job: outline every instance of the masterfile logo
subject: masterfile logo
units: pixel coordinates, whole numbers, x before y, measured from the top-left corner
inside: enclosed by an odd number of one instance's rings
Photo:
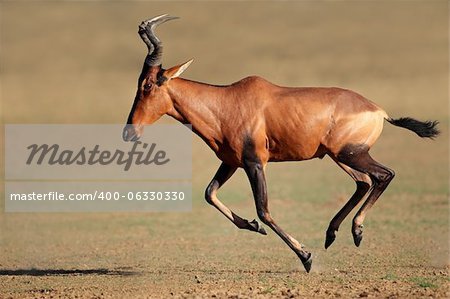
[[[83,146],[78,150],[67,149],[61,150],[58,144],[49,145],[47,144],[32,144],[26,148],[30,150],[30,154],[26,162],[29,165],[33,163],[40,165],[44,163],[51,165],[70,165],[74,164],[81,165],[106,165],[114,163],[118,165],[124,165],[124,170],[128,171],[133,164],[140,165],[163,165],[171,161],[166,156],[165,150],[155,150],[156,143],[149,144],[136,141],[128,152],[117,149],[113,151],[107,149],[101,150],[99,145],[97,144],[90,150]]]
[[[121,136],[123,125],[5,125],[5,207],[7,212],[17,212],[116,211],[186,211],[191,209],[192,179],[192,136],[189,126],[163,124],[148,126],[140,141],[124,142]]]

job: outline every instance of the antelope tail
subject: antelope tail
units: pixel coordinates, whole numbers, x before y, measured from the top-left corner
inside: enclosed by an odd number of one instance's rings
[[[422,138],[430,138],[432,139],[439,135],[440,131],[438,130],[437,126],[439,122],[437,121],[424,121],[424,122],[408,117],[403,117],[397,119],[387,118],[386,120],[390,123],[396,126],[405,128],[412,131]]]

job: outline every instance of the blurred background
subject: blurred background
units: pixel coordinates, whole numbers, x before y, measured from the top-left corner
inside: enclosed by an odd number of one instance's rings
[[[16,280],[1,280],[0,292],[12,296],[30,296],[42,288],[64,293],[73,286],[77,295],[112,294],[165,296],[171,293],[212,294],[213,290],[250,293],[271,286],[269,295],[289,286],[303,295],[324,295],[327,289],[339,289],[357,279],[365,277],[358,287],[340,290],[341,295],[359,295],[363,290],[376,288],[386,296],[391,293],[443,295],[448,285],[448,185],[449,181],[448,98],[448,1],[233,2],[56,2],[52,1],[18,2],[0,2],[0,48],[1,108],[3,123],[81,123],[125,123],[136,91],[137,81],[147,49],[137,34],[137,26],[142,20],[165,13],[182,18],[157,28],[157,34],[164,44],[163,67],[170,67],[192,58],[196,59],[182,77],[214,84],[229,84],[249,75],[259,75],[281,86],[338,86],[354,90],[380,105],[393,117],[410,116],[420,119],[439,119],[442,135],[434,141],[420,139],[410,132],[388,125],[372,152],[377,160],[395,170],[397,177],[366,218],[365,236],[361,248],[353,248],[350,230],[352,215],[343,223],[336,242],[326,253],[323,249],[324,233],[330,220],[354,191],[354,182],[329,159],[269,165],[267,172],[270,202],[274,219],[315,254],[314,272],[305,279],[298,260],[273,232],[266,238],[238,230],[203,200],[204,189],[220,164],[212,151],[195,136],[193,146],[193,212],[184,214],[0,214],[0,272],[33,269],[73,270],[82,275],[93,269],[94,277],[87,275],[63,276],[44,272],[31,278],[14,272]],[[219,197],[237,213],[250,220],[256,217],[251,191],[243,171],[239,171],[219,193]],[[106,280],[99,269],[104,269],[113,278]],[[251,269],[245,275],[235,268]],[[138,275],[123,275],[127,270]],[[299,287],[300,278],[307,283]],[[168,117],[160,122],[173,122]]]

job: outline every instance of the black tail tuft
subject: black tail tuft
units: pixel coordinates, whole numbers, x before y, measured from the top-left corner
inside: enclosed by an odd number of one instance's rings
[[[387,119],[388,122],[396,126],[402,127],[410,130],[414,132],[419,136],[423,138],[430,138],[432,139],[438,135],[441,132],[437,129],[438,121],[428,121],[422,122],[409,117],[404,117],[397,119],[390,119],[392,118]]]

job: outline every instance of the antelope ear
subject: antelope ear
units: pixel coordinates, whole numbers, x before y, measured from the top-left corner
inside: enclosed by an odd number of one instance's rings
[[[175,78],[179,77],[189,66],[193,61],[193,59],[190,60],[184,63],[173,67],[165,71],[163,75],[169,80]]]

